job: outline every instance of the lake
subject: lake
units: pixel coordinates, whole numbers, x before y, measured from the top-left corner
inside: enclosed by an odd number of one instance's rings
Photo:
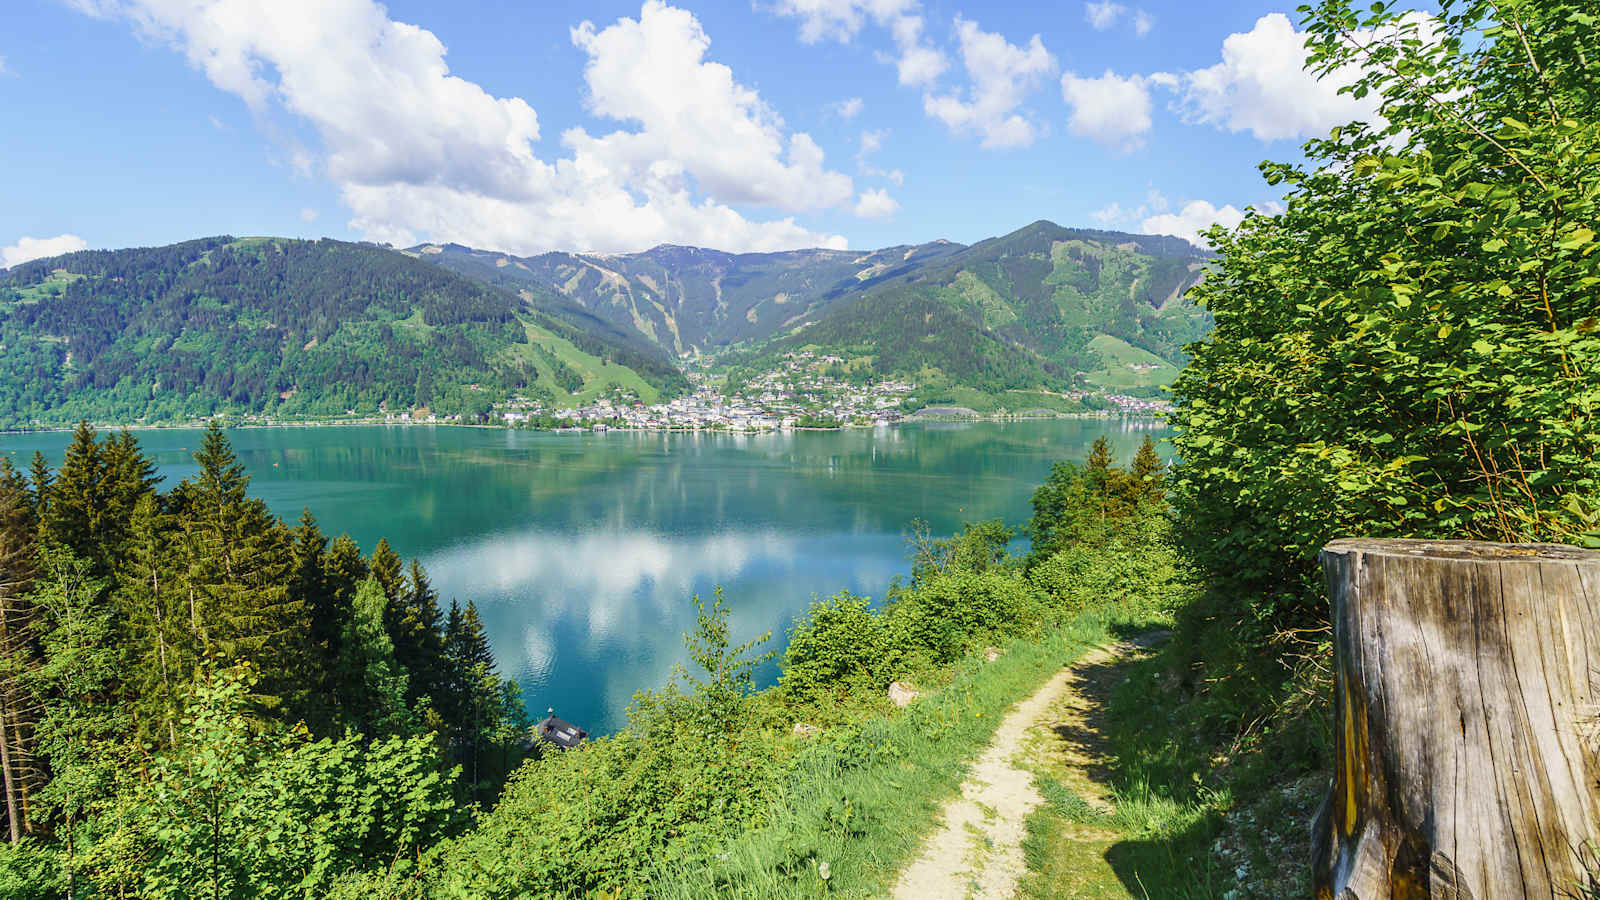
[[[845,590],[880,598],[893,575],[909,573],[904,536],[912,519],[925,519],[937,535],[953,532],[965,522],[999,517],[1018,524],[1029,516],[1029,497],[1056,459],[1082,460],[1095,436],[1106,433],[1124,464],[1146,433],[1168,434],[1148,421],[1066,419],[1013,422],[934,423],[873,429],[740,435],[624,432],[569,434],[452,427],[292,427],[236,430],[229,434],[252,479],[252,492],[291,523],[308,507],[330,537],[347,531],[368,553],[381,535],[403,556],[421,558],[442,598],[477,602],[502,673],[518,679],[530,711],[541,716],[547,707],[599,734],[621,727],[633,692],[665,684],[674,663],[686,660],[681,634],[694,623],[690,596],[724,586],[736,641],[771,630],[779,650],[786,630],[812,599]],[[197,430],[145,430],[137,436],[170,484],[196,471],[190,455],[200,442]],[[0,435],[0,451],[24,469],[36,449],[58,463],[68,434]],[[769,664],[761,675],[769,684],[777,670]]]

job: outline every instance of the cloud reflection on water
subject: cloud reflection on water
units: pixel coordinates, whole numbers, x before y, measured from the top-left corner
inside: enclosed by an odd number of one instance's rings
[[[694,626],[690,595],[708,596],[717,585],[724,585],[735,643],[774,629],[774,648],[781,648],[784,629],[814,596],[846,588],[876,594],[900,567],[894,565],[901,535],[791,535],[769,530],[753,533],[725,531],[709,535],[672,535],[646,531],[593,531],[579,534],[531,530],[490,535],[431,554],[425,563],[442,597],[474,597],[494,642],[494,652],[503,672],[517,678],[534,713],[555,705],[597,731],[615,728],[634,690],[664,685],[674,663],[687,661],[680,635]]]

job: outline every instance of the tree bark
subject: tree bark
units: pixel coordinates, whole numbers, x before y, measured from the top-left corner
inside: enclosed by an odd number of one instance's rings
[[[1404,540],[1336,540],[1321,555],[1334,620],[1335,777],[1314,827],[1313,874],[1318,900],[1574,897],[1590,882],[1583,860],[1593,863],[1600,813],[1600,758],[1591,727],[1600,690],[1600,553],[1562,546]]]

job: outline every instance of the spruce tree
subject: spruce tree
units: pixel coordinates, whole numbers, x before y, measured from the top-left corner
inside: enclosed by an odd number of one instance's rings
[[[33,690],[35,671],[40,662],[33,637],[36,608],[32,594],[37,573],[35,506],[25,481],[7,459],[0,459],[0,788],[5,794],[7,836],[13,845],[28,831],[28,811],[31,793],[38,787],[39,771],[33,762],[31,728],[36,702]]]
[[[1155,442],[1150,436],[1146,435],[1133,461],[1130,472],[1130,480],[1135,502],[1142,504],[1149,502],[1159,502],[1164,495],[1163,464],[1157,452]]]
[[[289,588],[294,562],[290,531],[268,511],[263,501],[246,496],[249,479],[219,425],[211,423],[195,459],[201,472],[183,484],[184,586],[191,598],[191,619],[202,653],[225,665],[249,660],[261,675],[259,700],[268,708],[281,708],[286,696],[303,690],[308,657],[308,618],[299,598],[291,597]]]
[[[47,506],[50,493],[54,483],[54,474],[46,458],[41,451],[36,450],[32,458],[29,475],[33,505],[36,516],[42,516]]]
[[[438,599],[419,560],[412,559],[404,588],[403,606],[395,635],[396,656],[410,675],[408,700],[414,701],[427,696],[435,708],[448,702],[445,671],[444,622]]]
[[[404,584],[403,563],[386,538],[380,537],[370,561],[371,575],[378,581],[390,603],[395,606],[394,612],[398,613],[398,605],[401,601]],[[391,613],[392,617],[391,626],[398,616]]]
[[[118,571],[115,600],[128,653],[127,668],[121,684],[132,705],[134,731],[142,738],[168,744],[176,739],[176,725],[182,696],[198,662],[198,645],[186,614],[189,610],[173,550],[172,517],[164,512],[159,497],[152,493],[141,496],[132,513],[124,559]]]
[[[79,422],[64,453],[62,463],[48,492],[48,500],[41,515],[42,536],[46,544],[58,544],[78,555],[104,565],[106,561],[96,540],[99,522],[106,512],[106,483],[105,464],[95,430],[86,422]]]
[[[405,701],[408,676],[395,658],[393,645],[383,624],[383,614],[387,601],[377,580],[370,576],[358,589],[350,618],[345,623],[341,644],[339,667],[341,697],[348,722],[370,737],[390,736],[411,730],[414,723]]]

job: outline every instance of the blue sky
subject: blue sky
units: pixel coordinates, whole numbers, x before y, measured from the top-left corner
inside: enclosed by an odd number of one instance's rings
[[[1302,73],[1293,7],[1245,1],[1028,4],[939,0],[749,0],[724,3],[365,0],[7,0],[0,22],[0,106],[10,127],[0,152],[0,266],[64,249],[161,244],[207,234],[323,236],[396,242],[453,241],[525,254],[553,248],[626,252],[668,241],[748,251],[819,245],[867,248],[944,238],[970,243],[1045,218],[1064,224],[1188,235],[1275,198],[1255,169],[1261,159],[1298,159],[1301,141],[1366,113],[1359,103]]]

